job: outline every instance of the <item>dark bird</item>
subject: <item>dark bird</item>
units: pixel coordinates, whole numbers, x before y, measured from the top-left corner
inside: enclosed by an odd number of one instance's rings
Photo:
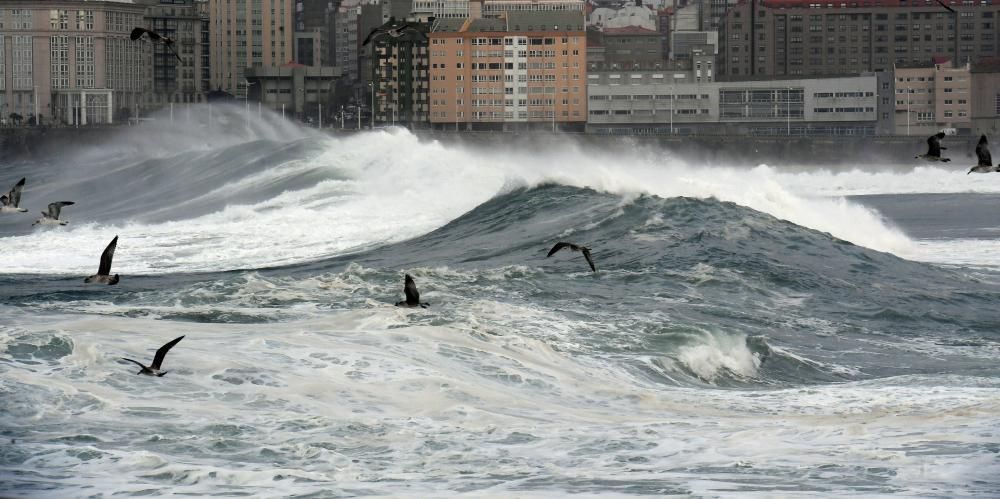
[[[168,37],[159,34],[154,31],[141,27],[137,27],[132,30],[130,36],[131,40],[145,39],[144,36],[154,43],[162,43],[170,52],[174,54],[178,61],[184,62],[182,60],[174,48],[175,41]]]
[[[97,274],[87,277],[84,282],[87,283],[96,283],[114,285],[119,282],[119,274],[110,275],[110,271],[114,254],[119,236],[116,235],[105,249],[101,256],[99,267]]]
[[[161,371],[160,368],[165,356],[170,349],[186,336],[181,336],[165,344],[157,350],[152,363],[150,366],[146,366],[136,360],[125,358],[121,359],[139,365],[142,369],[135,374],[139,374],[161,377],[165,375],[168,371]]]
[[[61,201],[48,204],[47,211],[41,212],[43,217],[35,221],[32,225],[40,224],[45,225],[64,225],[68,224],[68,221],[59,219],[62,207],[65,206],[74,205],[76,202],[68,201]]]
[[[0,196],[0,213],[27,212],[28,210],[19,206],[22,191],[26,181],[26,179],[22,178],[12,187],[8,194]]]
[[[928,150],[927,154],[915,156],[917,158],[921,158],[930,161],[936,161],[947,162],[951,159],[941,157],[941,151],[948,148],[940,146],[940,140],[946,136],[944,132],[940,132],[927,138]]]
[[[941,0],[936,0],[939,4],[950,12],[952,13],[956,13],[956,11],[946,4]]]
[[[571,243],[567,242],[559,242],[552,247],[552,249],[548,252],[547,257],[551,257],[555,253],[564,248],[568,248],[573,251],[578,252],[582,252],[584,257],[589,265],[593,272],[596,272],[596,268],[591,255],[589,248]]]
[[[389,21],[383,25],[372,29],[365,39],[362,45],[366,46],[378,36],[383,34],[387,34],[393,38],[398,38],[403,35],[405,31],[409,30],[417,33],[426,38],[426,35],[418,29],[417,24],[408,22],[396,23],[395,18],[390,17]]]
[[[988,147],[988,142],[985,134],[981,136],[976,148],[976,153],[978,158],[978,162],[977,166],[972,167],[967,174],[972,172],[983,173],[995,172],[1000,171],[1000,165],[994,167],[992,163],[991,154]]]
[[[397,302],[395,305],[399,307],[416,307],[427,308],[430,304],[420,302],[419,292],[412,277],[408,274],[405,274],[404,289],[404,293],[406,298],[405,301]]]

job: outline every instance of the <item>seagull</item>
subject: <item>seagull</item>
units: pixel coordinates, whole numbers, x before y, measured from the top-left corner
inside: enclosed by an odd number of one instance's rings
[[[940,132],[927,138],[928,150],[927,154],[915,156],[917,158],[921,158],[930,161],[936,161],[947,162],[951,159],[941,157],[941,151],[948,148],[940,146],[940,139],[945,137],[945,132]]]
[[[153,42],[162,42],[169,51],[174,54],[178,61],[184,62],[183,61],[173,47],[174,43],[174,40],[168,37],[159,34],[154,31],[140,27],[135,27],[130,34],[130,39],[134,41],[141,38],[145,35]]]
[[[168,371],[161,371],[160,368],[165,356],[170,349],[186,336],[181,336],[163,345],[157,350],[152,363],[150,366],[146,366],[136,360],[125,358],[121,359],[140,365],[141,370],[135,374],[138,374],[161,377],[165,375]]]
[[[394,17],[390,17],[389,21],[384,25],[372,29],[362,44],[363,46],[367,45],[377,37],[382,34],[387,34],[393,38],[398,38],[403,35],[405,31],[410,30],[418,33],[426,38],[425,34],[417,28],[418,24],[406,22],[397,25]]]
[[[950,12],[954,14],[956,11],[941,0],[936,0],[938,4],[939,4]]]
[[[564,248],[568,248],[573,251],[582,252],[584,257],[589,265],[593,272],[596,272],[596,268],[591,255],[589,248],[571,243],[567,242],[559,242],[552,247],[552,249],[548,252],[547,257],[551,257],[555,253]]]
[[[419,299],[419,293],[413,279],[409,274],[405,274],[404,293],[407,300],[398,302],[395,305],[399,307],[405,307],[412,308],[417,307],[426,308],[431,304],[427,303],[421,303]]]
[[[25,184],[26,178],[22,178],[12,187],[8,194],[0,196],[0,213],[28,212],[28,210],[19,206],[22,191]]]
[[[42,211],[43,217],[35,221],[32,225],[40,224],[45,225],[64,225],[68,224],[68,221],[59,219],[62,207],[75,204],[75,202],[69,201],[58,201],[60,202],[49,203],[47,211]]]
[[[105,249],[101,256],[98,273],[87,277],[84,282],[87,283],[96,283],[114,285],[119,282],[119,274],[111,276],[110,271],[112,262],[118,239],[117,234]]]
[[[996,172],[1000,171],[1000,165],[994,167],[992,164],[991,154],[988,148],[988,142],[985,134],[981,136],[981,137],[976,148],[976,153],[978,157],[978,165],[971,168],[967,174],[974,172],[979,173],[983,173]]]

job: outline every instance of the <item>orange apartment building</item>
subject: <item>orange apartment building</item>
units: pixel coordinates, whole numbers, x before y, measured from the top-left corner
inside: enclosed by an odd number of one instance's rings
[[[430,122],[436,128],[460,127],[467,130],[503,130],[536,129],[584,130],[587,116],[586,79],[586,44],[585,19],[582,12],[509,12],[498,18],[441,19],[434,21],[429,38]]]

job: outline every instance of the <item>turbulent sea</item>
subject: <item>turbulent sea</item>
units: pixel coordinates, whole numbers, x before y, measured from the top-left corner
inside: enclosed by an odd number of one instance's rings
[[[952,167],[787,167],[694,163],[642,145],[606,153],[555,136],[545,149],[441,144],[392,129],[331,138],[296,129],[255,124],[252,135],[225,134],[190,126],[151,125],[145,140],[136,134],[56,160],[0,164],[0,189],[28,177],[22,202],[32,213],[0,216],[0,497],[225,496],[274,497],[412,496],[525,497],[655,496],[738,497],[840,496],[999,497],[1000,481],[1000,175],[966,175],[961,159]],[[113,236],[120,236],[112,272],[122,275],[119,286],[83,285]],[[166,377],[137,376],[125,357],[149,361],[160,344],[187,335],[165,358]],[[49,230],[29,226],[48,201],[75,200],[61,212],[70,225]],[[404,272],[413,276],[429,309],[399,309]],[[560,239],[591,247],[599,273],[591,273],[579,253],[545,254]]]

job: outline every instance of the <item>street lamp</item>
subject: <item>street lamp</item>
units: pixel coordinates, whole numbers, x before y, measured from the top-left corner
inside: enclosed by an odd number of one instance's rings
[[[790,109],[791,91],[790,87],[786,89],[786,135],[790,137]]]
[[[374,130],[375,106],[375,90],[374,81],[369,81],[368,84],[370,88],[371,94],[370,124],[370,129]]]
[[[249,113],[249,87],[258,83],[254,82],[249,82],[249,80],[244,79],[245,87],[245,118],[246,128],[249,129],[250,116]]]

